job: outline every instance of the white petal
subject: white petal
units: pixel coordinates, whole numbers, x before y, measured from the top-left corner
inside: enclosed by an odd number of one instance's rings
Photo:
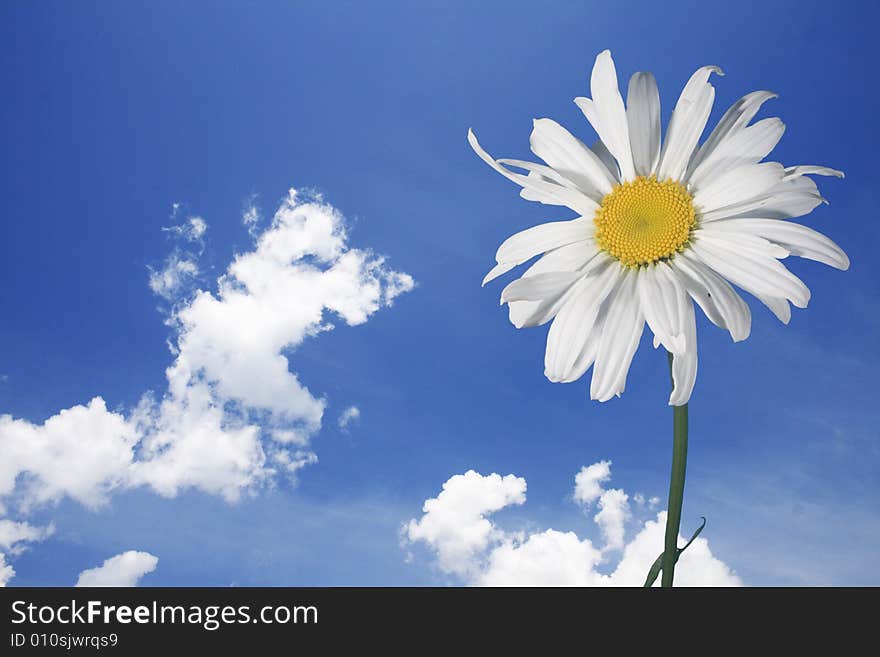
[[[587,239],[562,246],[547,252],[524,272],[522,276],[527,276],[556,271],[571,271],[582,270],[600,252],[592,239]]]
[[[728,137],[745,128],[756,114],[764,102],[778,96],[774,93],[767,91],[757,91],[748,94],[732,105],[725,113],[712,132],[694,157],[689,167],[689,171],[692,171],[714,152],[718,145]]]
[[[611,184],[616,184],[621,181],[620,168],[617,161],[602,140],[598,139],[593,145],[591,149],[597,156],[611,175],[613,180]],[[600,124],[594,102],[591,99],[584,97],[578,97],[573,100],[593,127]]]
[[[777,219],[786,219],[801,216],[808,213],[818,205],[824,202],[814,182],[806,177],[795,177],[783,180],[766,193],[746,199],[741,202],[715,210],[701,213],[700,220],[703,225],[718,220],[742,217],[753,217]]]
[[[514,301],[509,303],[509,318],[512,324],[518,328],[540,326],[554,318],[566,300],[569,289],[556,296],[552,296],[540,301]],[[599,275],[604,269],[612,264],[613,260],[600,251],[595,250],[593,255],[581,266],[576,269],[586,278]],[[538,269],[543,258],[525,273],[531,275],[543,272],[534,270]],[[556,267],[552,262],[545,267]]]
[[[501,295],[501,304],[513,301],[540,301],[563,294],[573,283],[583,276],[578,272],[550,272],[527,277],[523,277],[513,281],[504,288]]]
[[[566,206],[557,196],[549,196],[545,193],[535,191],[528,187],[523,187],[520,192],[521,199],[537,202],[548,205],[559,206]],[[559,184],[533,171],[527,175],[527,178],[539,182],[545,182],[553,184]]]
[[[585,97],[575,97],[574,102],[584,115],[587,120],[594,128],[598,135],[599,131],[596,126],[600,124],[598,112],[592,99]]]
[[[770,309],[773,313],[782,323],[787,325],[789,323],[791,316],[791,309],[788,301],[784,298],[773,297],[764,295],[755,295],[766,307]]]
[[[531,150],[563,176],[574,184],[594,201],[600,201],[604,195],[610,192],[615,179],[594,152],[555,121],[546,118],[534,120],[530,141]]]
[[[541,224],[515,234],[503,242],[496,253],[497,266],[491,270],[484,280],[483,285],[516,266],[525,262],[536,255],[543,253],[564,245],[584,240],[592,236],[593,226],[592,220],[581,218],[574,220]]]
[[[806,307],[810,297],[809,290],[803,282],[772,257],[755,255],[752,251],[744,253],[737,243],[727,243],[723,240],[711,239],[701,235],[692,240],[692,248],[699,258],[718,273],[740,287],[756,296],[779,297],[787,298],[798,307]]]
[[[469,129],[468,140],[470,145],[480,158],[499,173],[524,188],[528,189],[540,197],[566,206],[583,215],[592,215],[598,207],[595,201],[580,191],[559,185],[548,181],[542,176],[527,176],[510,171],[501,165],[488,154],[480,145],[473,131]]]
[[[518,301],[509,303],[509,320],[517,329],[541,326],[552,320],[558,313],[567,298],[565,294],[545,299],[541,301]]]
[[[694,236],[704,242],[713,244],[724,248],[733,250],[745,257],[749,256],[765,258],[783,259],[789,256],[790,252],[783,247],[757,235],[740,232],[711,230],[711,226],[700,227],[694,232]]]
[[[763,219],[741,218],[742,219],[722,220],[709,223],[701,229],[707,233],[718,232],[741,233],[760,236],[785,248],[790,254],[814,260],[842,270],[849,269],[849,259],[843,250],[828,237],[808,227],[795,223],[771,219]]]
[[[758,163],[770,153],[782,137],[786,126],[777,118],[769,118],[760,121],[731,136],[723,141],[716,150],[695,169],[687,181],[693,191],[712,183],[714,179],[740,166]]]
[[[666,263],[659,262],[655,265],[641,268],[636,272],[638,297],[647,323],[660,344],[664,345],[668,351],[678,354],[685,353],[686,341],[684,322],[687,315],[687,308],[692,306],[682,282]]]
[[[707,82],[712,72],[723,75],[720,67],[706,66],[697,70],[686,84],[676,105],[670,120],[658,167],[658,178],[662,180],[668,179],[681,180],[685,173],[691,156],[709,117],[714,99],[714,87]]]
[[[548,334],[545,356],[545,375],[550,381],[559,382],[568,378],[577,359],[581,354],[592,333],[601,305],[622,275],[621,267],[609,266],[596,275],[579,281],[576,287],[553,321]]]
[[[694,203],[701,215],[742,202],[748,199],[765,194],[782,181],[784,174],[784,169],[780,164],[773,162],[745,165],[736,168],[718,177],[694,194]]]
[[[559,382],[568,383],[579,380],[593,364],[597,355],[598,347],[608,312],[608,297],[599,308],[599,313],[592,329],[574,363],[566,375]]]
[[[628,122],[623,100],[619,90],[616,69],[609,50],[605,50],[597,56],[591,75],[591,93],[598,121],[594,126],[600,138],[618,162],[623,181],[635,179],[632,153],[630,145]]]
[[[532,173],[539,175],[544,178],[559,185],[571,188],[576,186],[551,167],[527,161],[507,158],[499,158],[496,163],[500,164],[520,168]]]
[[[790,178],[805,175],[816,175],[829,176],[841,178],[845,177],[845,172],[824,166],[812,165],[799,165],[786,168],[786,178]]]
[[[637,175],[648,176],[654,172],[659,160],[661,141],[660,108],[660,99],[656,80],[651,73],[637,72],[630,79],[628,88],[626,112],[634,167]]]
[[[701,308],[709,319],[717,326],[730,332],[732,339],[736,342],[746,339],[750,332],[751,316],[749,306],[733,289],[729,283],[698,259],[696,255],[686,251],[675,258],[671,265],[683,278],[691,297]]]
[[[616,290],[609,297],[608,310],[598,347],[591,384],[590,394],[592,399],[604,401],[622,393],[625,387],[627,373],[641,337],[645,323],[636,289],[636,276],[634,272],[627,270]]]
[[[615,179],[615,183],[619,181],[619,168],[617,163],[613,156],[601,140],[597,140],[590,148],[597,156],[600,160],[611,173]]]
[[[687,404],[691,395],[696,379],[698,362],[696,329],[694,308],[692,303],[688,302],[686,311],[683,319],[687,348],[685,352],[673,354],[672,370],[673,388],[669,400],[669,405],[677,406]]]
[[[516,262],[508,262],[506,263],[500,263],[496,265],[487,273],[482,282],[482,287],[496,278],[506,273],[520,264]]]
[[[585,268],[594,258],[598,257],[600,253],[592,240],[586,240],[559,247],[546,253],[533,264],[523,273],[523,277],[533,276],[538,274],[556,271],[574,271]],[[533,315],[542,305],[543,301],[512,301],[508,303],[509,317],[512,324],[518,328],[522,328],[526,319]]]

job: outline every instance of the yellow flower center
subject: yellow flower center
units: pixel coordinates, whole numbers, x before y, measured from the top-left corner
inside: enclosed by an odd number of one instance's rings
[[[671,180],[660,182],[654,177],[640,177],[632,181],[616,185],[604,198],[594,217],[597,245],[628,267],[636,267],[672,257],[686,246],[695,223],[695,214],[692,198],[683,185]]]

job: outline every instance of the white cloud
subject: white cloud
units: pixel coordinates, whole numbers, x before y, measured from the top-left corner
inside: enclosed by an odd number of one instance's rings
[[[65,495],[91,508],[100,507],[110,492],[126,481],[138,434],[131,422],[121,414],[108,411],[102,398],[96,397],[85,406],[79,405],[60,411],[40,425],[6,415],[0,416],[0,464],[0,500],[17,493],[16,501],[25,512],[35,505],[58,502]]]
[[[180,328],[178,359],[167,373],[172,396],[199,381],[209,382],[221,397],[272,413],[277,419],[300,425],[309,433],[319,428],[325,402],[312,395],[291,370],[285,353],[308,337],[333,327],[327,316],[328,310],[350,325],[360,324],[398,294],[413,287],[409,276],[388,270],[383,261],[367,251],[347,248],[342,215],[326,204],[301,203],[293,191],[276,214],[269,229],[260,236],[255,250],[236,257],[219,283],[219,294],[202,291],[176,315]],[[401,276],[410,282],[391,293],[388,288],[399,286]]]
[[[0,587],[7,585],[8,581],[14,577],[15,571],[11,564],[6,563],[7,555],[15,556],[25,551],[27,543],[39,542],[49,537],[54,531],[54,526],[37,527],[26,522],[17,522],[5,518],[0,520]]]
[[[511,504],[524,504],[526,481],[510,474],[503,478],[497,474],[484,476],[472,471],[448,479],[438,497],[425,502],[422,518],[410,520],[402,529],[405,541],[425,543],[436,556],[439,569],[470,585],[497,586],[641,586],[653,562],[662,550],[665,528],[665,511],[646,521],[627,544],[625,540],[625,516],[628,511],[627,495],[620,489],[605,490],[598,484],[610,479],[610,462],[604,461],[583,469],[576,475],[574,498],[585,506],[599,499],[600,512],[594,518],[606,540],[605,550],[597,549],[589,539],[581,539],[573,532],[561,532],[553,529],[530,533],[505,531],[486,517]],[[698,537],[683,554],[676,569],[676,585],[737,586],[742,582],[727,566],[713,555],[706,540]],[[611,548],[622,548],[622,555],[610,571],[606,551]]]
[[[611,478],[611,461],[606,460],[584,467],[576,474],[573,500],[587,508],[598,500],[599,512],[593,517],[605,540],[605,550],[621,550],[624,546],[625,523],[632,517],[628,495],[621,489],[605,490],[602,484]],[[644,502],[644,495],[636,494],[635,499]]]
[[[303,467],[317,461],[309,440],[321,427],[326,400],[310,391],[290,367],[289,356],[302,342],[332,328],[332,320],[356,326],[414,285],[410,276],[390,269],[382,258],[369,251],[348,247],[343,215],[319,199],[306,199],[292,189],[251,251],[237,255],[217,283],[217,291],[197,290],[182,297],[178,284],[163,271],[153,289],[174,303],[168,320],[177,335],[172,345],[173,361],[166,371],[167,391],[157,400],[148,392],[135,410],[109,410],[102,396],[60,412],[41,423],[0,415],[0,502],[10,503],[24,511],[69,497],[91,508],[100,507],[114,491],[144,485],[170,497],[183,488],[196,488],[231,500],[282,473],[292,477]],[[201,217],[190,217],[185,224],[168,229],[191,241],[201,240],[206,228]],[[180,258],[191,257],[177,250],[176,271],[181,272]],[[196,271],[183,265],[184,274]]]
[[[599,510],[594,519],[601,531],[606,543],[605,549],[614,550],[619,550],[624,548],[625,524],[631,517],[631,513],[627,494],[621,489],[611,489],[602,492],[598,502]]]
[[[661,500],[659,496],[653,496],[647,499],[643,493],[636,493],[633,497],[635,503],[640,508],[654,509],[660,504]]]
[[[196,242],[201,240],[207,229],[207,223],[202,217],[196,216],[190,216],[184,223],[177,225],[165,227],[161,230],[172,233],[188,241]],[[175,218],[179,209],[179,204],[174,204],[171,218]]]
[[[610,472],[611,461],[601,461],[589,466],[583,466],[579,472],[575,475],[575,487],[573,495],[575,501],[586,506],[590,505],[599,498],[603,490],[601,484],[609,479],[611,475]]]
[[[186,232],[188,239],[197,240],[201,238],[204,234],[206,232],[207,226],[206,222],[200,217],[190,217],[188,223],[188,228]]]
[[[191,256],[176,251],[169,255],[161,269],[148,268],[149,272],[149,286],[153,293],[167,300],[178,298],[186,287],[194,282],[199,273],[199,269],[195,259]]]
[[[360,409],[356,406],[348,406],[339,416],[337,422],[340,429],[345,430],[354,422],[360,418]]]
[[[252,237],[256,237],[257,233],[257,226],[261,218],[260,208],[256,205],[257,195],[253,193],[245,202],[242,213],[242,224],[247,228],[248,232]]]
[[[169,395],[151,412],[141,440],[139,458],[130,464],[125,484],[131,486],[148,485],[163,496],[172,497],[182,488],[194,487],[235,502],[243,489],[251,488],[273,474],[272,470],[266,467],[266,459],[259,426],[250,424],[241,416],[225,409],[208,384],[202,382],[182,387],[177,395]]]
[[[6,563],[4,554],[0,553],[0,587],[5,587],[9,581],[15,576],[15,571],[13,567]]]
[[[137,585],[143,576],[155,570],[158,563],[158,558],[150,553],[131,550],[105,560],[101,566],[81,572],[75,586],[80,587],[132,587]]]
[[[496,473],[485,477],[472,470],[462,475],[455,475],[443,484],[442,490],[438,497],[425,501],[423,508],[424,515],[418,520],[412,519],[405,528],[405,537],[412,541],[424,541],[435,549],[441,570],[471,579],[479,573],[484,553],[490,544],[503,538],[504,534],[491,523],[485,516],[512,504],[522,505],[525,501],[526,483],[525,479],[509,475],[502,477]]]
[[[9,553],[13,555],[19,554],[25,549],[24,544],[27,543],[37,542],[47,539],[54,531],[54,525],[50,525],[43,527],[33,526],[26,522],[17,522],[7,519],[0,519],[0,551]]]
[[[249,226],[253,225],[258,221],[259,217],[259,211],[255,205],[249,205],[245,210],[242,215],[242,221],[244,225]]]
[[[650,567],[662,551],[665,534],[666,511],[657,514],[656,519],[646,521],[641,530],[626,546],[622,558],[611,577],[613,584],[624,585],[641,586]],[[713,555],[705,538],[697,538],[680,557],[675,569],[675,586],[741,586],[742,582],[730,567]],[[679,535],[679,546],[684,545],[685,539]]]
[[[170,233],[183,245],[176,245],[160,268],[148,267],[149,275],[148,284],[153,293],[170,302],[178,302],[186,300],[194,288],[200,273],[198,261],[204,248],[203,237],[207,230],[207,223],[201,216],[191,216],[183,223],[161,228],[166,232]],[[176,220],[181,206],[176,202],[172,207],[171,219]]]
[[[574,532],[562,532],[550,529],[540,533],[531,534],[524,540],[507,538],[490,551],[486,567],[478,573],[470,583],[481,586],[595,586],[597,577],[594,569],[601,561],[601,553],[595,549],[589,540],[580,540]]]

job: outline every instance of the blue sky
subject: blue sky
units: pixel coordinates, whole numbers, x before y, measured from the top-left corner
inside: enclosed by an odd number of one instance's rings
[[[168,499],[142,487],[118,492],[97,511],[66,498],[10,517],[55,526],[54,534],[12,559],[16,585],[64,585],[112,555],[134,548],[160,557],[143,585],[253,585],[434,584],[447,582],[419,551],[407,562],[398,531],[450,476],[469,470],[515,474],[528,480],[528,504],[505,515],[510,524],[591,531],[581,511],[570,500],[572,478],[581,466],[610,458],[617,487],[665,498],[671,437],[665,354],[653,350],[646,331],[621,400],[589,402],[587,381],[558,386],[542,377],[545,329],[516,331],[497,302],[501,285],[479,287],[499,243],[515,231],[572,213],[519,200],[516,188],[480,163],[465,141],[470,126],[492,154],[527,159],[531,119],[552,116],[589,142],[595,137],[571,99],[588,93],[589,72],[597,52],[610,47],[622,80],[638,69],[654,71],[660,85],[664,123],[684,82],[698,65],[719,64],[713,124],[730,103],[754,88],[780,93],[761,113],[783,118],[788,130],[772,157],[787,164],[824,164],[845,170],[847,178],[818,180],[828,202],[800,221],[831,236],[848,252],[853,266],[845,273],[808,261],[786,262],[812,289],[812,302],[785,327],[753,300],[753,335],[739,345],[700,317],[700,372],[691,404],[691,441],[683,532],[705,514],[711,550],[749,584],[880,584],[880,448],[874,374],[879,367],[876,253],[880,245],[873,171],[878,144],[874,29],[879,11],[863,2],[838,7],[816,2],[636,3],[624,11],[609,3],[557,2],[330,3],[304,2],[16,3],[0,8],[2,103],[3,276],[6,312],[0,315],[0,413],[36,423],[100,394],[110,408],[128,415],[147,389],[163,395],[172,329],[147,277],[180,243],[162,228],[196,214],[206,220],[199,287],[211,291],[234,255],[254,249],[241,215],[251,201],[270,218],[291,187],[316,189],[347,218],[349,246],[386,255],[390,267],[413,276],[416,286],[362,323],[307,338],[289,355],[292,371],[328,407],[310,445],[320,461],[233,502],[189,488]],[[345,431],[335,421],[352,404],[362,413]]]

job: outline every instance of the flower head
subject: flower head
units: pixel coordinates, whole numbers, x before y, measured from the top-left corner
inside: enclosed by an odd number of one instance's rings
[[[715,100],[710,75],[723,73],[715,66],[702,67],[693,74],[680,95],[661,143],[659,91],[651,73],[635,73],[630,80],[626,106],[618,89],[617,74],[609,50],[598,54],[591,76],[592,98],[574,99],[600,139],[590,148],[551,119],[536,119],[530,139],[531,150],[547,164],[490,157],[470,130],[468,143],[488,165],[522,187],[522,198],[572,209],[578,218],[539,225],[509,237],[496,252],[497,263],[484,280],[484,284],[537,256],[542,256],[519,278],[505,287],[500,301],[509,305],[510,321],[518,328],[551,322],[545,354],[545,375],[553,382],[577,381],[592,366],[591,398],[605,401],[623,392],[629,367],[646,323],[654,335],[654,346],[663,345],[674,357],[671,405],[687,404],[698,372],[694,301],[714,324],[729,331],[735,342],[749,337],[751,318],[749,308],[730,283],[754,295],[785,324],[791,319],[789,302],[804,309],[810,298],[809,288],[779,261],[793,254],[846,270],[850,263],[845,253],[824,234],[785,220],[807,214],[824,200],[808,174],[844,177],[842,172],[819,166],[789,166],[763,161],[782,137],[784,125],[777,117],[751,122],[764,102],[776,95],[765,91],[751,92],[731,106],[703,144],[698,144]]]

